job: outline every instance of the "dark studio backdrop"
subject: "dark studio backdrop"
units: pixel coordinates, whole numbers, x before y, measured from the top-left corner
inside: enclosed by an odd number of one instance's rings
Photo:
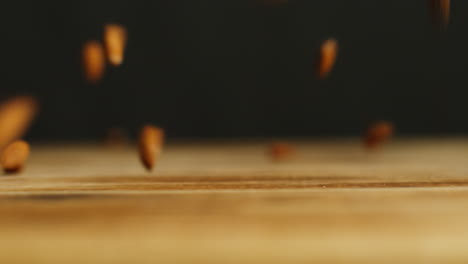
[[[251,0],[138,0],[26,0],[3,3],[0,9],[1,49],[0,94],[2,99],[15,94],[31,93],[40,100],[43,109],[28,136],[38,139],[97,139],[110,127],[124,127],[134,134],[141,125],[148,122],[165,127],[171,137],[229,137],[324,136],[359,135],[369,122],[380,119],[393,120],[401,134],[423,134],[468,133],[467,75],[468,71],[468,1],[452,1],[452,14],[448,28],[444,32],[432,25],[426,0],[397,0],[387,1],[365,0],[292,0],[287,4],[267,5]],[[124,64],[118,68],[108,67],[104,78],[99,85],[90,85],[84,82],[80,64],[81,46],[87,39],[102,39],[103,26],[111,21],[127,26],[129,37]],[[312,72],[319,44],[328,37],[336,37],[341,48],[336,65],[328,80],[317,80]]]

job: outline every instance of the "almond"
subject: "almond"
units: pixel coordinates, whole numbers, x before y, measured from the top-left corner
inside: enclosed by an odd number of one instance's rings
[[[444,27],[448,25],[450,16],[450,0],[429,0],[429,3],[432,14],[433,20],[438,24]]]
[[[293,147],[293,146],[288,143],[284,142],[275,142],[269,146],[269,154],[271,158],[275,161],[282,161],[288,159],[289,159],[294,155],[295,151]]]
[[[367,148],[372,149],[376,149],[391,138],[394,132],[394,127],[392,123],[385,121],[380,121],[371,125],[368,129],[364,137],[364,143]]]
[[[105,26],[104,34],[104,38],[106,49],[107,57],[110,63],[115,66],[121,65],[123,61],[124,57],[124,51],[126,46],[127,38],[127,33],[126,29],[122,26],[117,24],[109,24]]]
[[[164,139],[164,131],[160,128],[150,125],[145,125],[141,130],[139,138],[139,152],[140,158],[143,164],[148,171],[152,170],[159,157],[161,152]]]
[[[104,73],[105,67],[105,58],[103,49],[101,44],[97,41],[92,40],[85,43],[83,47],[82,54],[83,58],[83,68],[86,80],[91,83],[97,83],[102,77]]]
[[[332,38],[330,38],[323,43],[320,48],[316,67],[317,67],[316,71],[317,76],[319,79],[323,79],[327,77],[331,71],[335,63],[338,51],[338,45],[336,40]]]
[[[10,99],[0,105],[0,149],[14,140],[22,137],[25,132],[30,125],[36,114],[38,109],[38,103],[33,97],[29,96],[18,96]]]
[[[15,173],[21,171],[25,163],[29,156],[30,152],[30,145],[26,142],[21,140],[17,140],[10,144],[4,148],[1,155],[0,160],[1,165],[6,173]]]
[[[442,20],[442,23],[445,25],[447,25],[449,21],[450,13],[450,0],[440,0],[440,12]]]

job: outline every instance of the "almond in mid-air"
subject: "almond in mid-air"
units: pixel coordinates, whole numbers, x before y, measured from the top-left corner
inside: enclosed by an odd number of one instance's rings
[[[92,40],[86,42],[83,47],[82,53],[83,67],[84,74],[87,81],[91,83],[95,83],[99,81],[102,77],[104,73],[105,67],[105,57],[103,48],[100,42]]]
[[[29,96],[17,96],[10,99],[0,104],[0,149],[6,145],[16,139],[21,138],[32,122],[37,113],[38,109],[38,103],[33,97]]]
[[[327,77],[331,71],[335,63],[338,51],[338,44],[336,40],[332,38],[327,40],[321,45],[319,52],[316,68],[316,72],[317,76],[319,79],[323,79]]]
[[[363,140],[366,147],[370,149],[375,149],[377,148],[387,141],[392,137],[394,132],[394,128],[393,124],[387,121],[380,121],[371,125],[367,130]]]
[[[117,24],[106,24],[104,32],[104,38],[107,56],[110,63],[115,66],[122,64],[124,57],[124,53],[126,45],[127,39],[127,33],[126,29],[122,26]]]
[[[28,143],[22,140],[17,140],[8,145],[4,148],[0,157],[0,162],[3,169],[6,173],[15,173],[21,171],[30,154],[30,147]]]
[[[139,152],[140,158],[143,164],[148,171],[152,170],[159,157],[161,152],[164,139],[164,132],[161,128],[150,125],[146,125],[140,130],[139,141]]]
[[[432,14],[432,17],[436,24],[437,24],[444,27],[448,25],[450,16],[450,0],[429,0],[430,9]]]

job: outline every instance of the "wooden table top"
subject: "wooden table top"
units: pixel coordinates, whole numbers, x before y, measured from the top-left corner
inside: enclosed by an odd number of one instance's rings
[[[272,162],[266,154],[267,142],[168,143],[154,173],[145,172],[133,147],[107,147],[97,144],[33,145],[32,155],[24,172],[15,176],[0,176],[0,263],[256,263],[468,263],[468,139],[395,140],[381,152],[365,152],[358,140],[316,140],[296,142],[297,154],[287,162]]]

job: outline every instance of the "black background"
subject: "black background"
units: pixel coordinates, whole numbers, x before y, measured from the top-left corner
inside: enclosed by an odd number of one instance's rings
[[[0,94],[2,99],[15,94],[29,93],[37,97],[42,105],[41,113],[30,133],[34,139],[94,139],[100,137],[108,127],[123,127],[134,133],[143,123],[152,123],[165,127],[171,137],[230,137],[356,135],[372,120],[386,119],[395,122],[401,134],[464,133],[468,131],[467,79],[468,67],[468,22],[464,19],[468,9],[468,1],[452,1],[452,14],[448,28],[443,31],[433,25],[426,0],[397,0],[387,1],[365,0],[291,0],[288,4],[269,5],[243,0],[111,0],[52,0],[4,2],[0,8],[1,49]],[[102,39],[102,27],[109,22],[121,23],[129,29],[129,40],[124,63],[120,68],[108,67],[103,81],[97,85],[86,84],[83,79],[80,62],[81,46],[87,39]],[[335,37],[340,43],[340,52],[336,66],[329,79],[320,81],[313,76],[314,59],[320,43],[329,37]]]

